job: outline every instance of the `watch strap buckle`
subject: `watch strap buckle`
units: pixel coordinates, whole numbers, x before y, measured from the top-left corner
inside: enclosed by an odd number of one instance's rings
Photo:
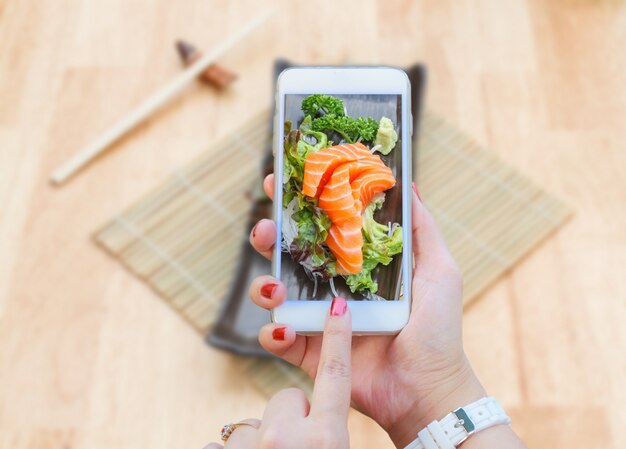
[[[474,423],[471,419],[466,411],[461,407],[451,412],[453,413],[457,419],[457,421],[454,425],[454,428],[463,427],[466,432],[466,434],[462,440],[457,444],[459,445],[465,441],[468,437],[474,433],[476,428]]]

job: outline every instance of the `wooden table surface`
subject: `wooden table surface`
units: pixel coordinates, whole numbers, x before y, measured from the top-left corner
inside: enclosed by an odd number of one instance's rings
[[[626,187],[626,10],[619,0],[351,1],[282,1],[275,4],[280,14],[221,61],[241,76],[230,92],[219,95],[198,83],[62,189],[47,184],[50,172],[127,110],[181,71],[172,43],[182,36],[208,49],[272,3],[267,1],[145,0],[78,1],[0,0],[0,365],[0,448],[198,448],[216,438],[222,423],[263,413],[264,400],[235,368],[232,356],[208,348],[197,333],[144,285],[92,243],[89,236],[99,226],[239,122],[270,104],[272,58],[281,56],[305,63],[361,62],[403,65],[422,60],[429,68],[428,106],[491,146],[504,159],[574,206],[575,218],[492,287],[465,314],[465,347],[488,392],[498,397],[513,416],[514,426],[533,448],[616,448],[626,419]],[[391,447],[386,435],[372,422],[355,412],[350,419],[353,448]]]

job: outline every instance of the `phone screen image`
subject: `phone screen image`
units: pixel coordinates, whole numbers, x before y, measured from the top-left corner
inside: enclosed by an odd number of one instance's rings
[[[280,257],[278,270],[280,278],[287,287],[289,300],[329,300],[338,295],[350,300],[365,300],[374,301],[402,299],[402,256],[404,248],[402,224],[403,189],[402,96],[394,94],[352,94],[346,95],[302,94],[285,94],[284,99],[284,137],[282,145],[282,166],[277,172],[281,189],[281,214],[277,221],[280,227]]]

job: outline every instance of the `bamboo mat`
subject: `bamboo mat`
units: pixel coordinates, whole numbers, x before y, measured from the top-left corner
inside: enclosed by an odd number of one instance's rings
[[[270,136],[268,132],[269,111],[262,111],[244,125],[215,144],[205,153],[185,168],[176,170],[171,177],[137,203],[115,217],[95,234],[95,240],[154,290],[204,335],[209,329],[230,287],[243,239],[247,239],[250,204],[249,192],[260,186],[259,167]],[[464,275],[465,305],[477,298],[480,292],[567,219],[571,212],[565,205],[504,163],[483,147],[433,113],[425,112],[420,125],[416,163],[417,183],[424,202],[435,217]],[[306,389],[310,387],[303,373],[274,360],[250,358],[242,362],[259,387],[268,394],[294,384]]]

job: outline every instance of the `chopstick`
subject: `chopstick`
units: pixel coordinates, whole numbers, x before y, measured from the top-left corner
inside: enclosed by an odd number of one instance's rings
[[[111,145],[177,95],[191,82],[219,57],[253,31],[272,17],[276,11],[270,10],[252,20],[239,30],[228,38],[214,49],[204,55],[196,62],[120,120],[89,144],[81,149],[73,158],[53,172],[50,178],[51,182],[56,185],[61,185],[107,149]]]

